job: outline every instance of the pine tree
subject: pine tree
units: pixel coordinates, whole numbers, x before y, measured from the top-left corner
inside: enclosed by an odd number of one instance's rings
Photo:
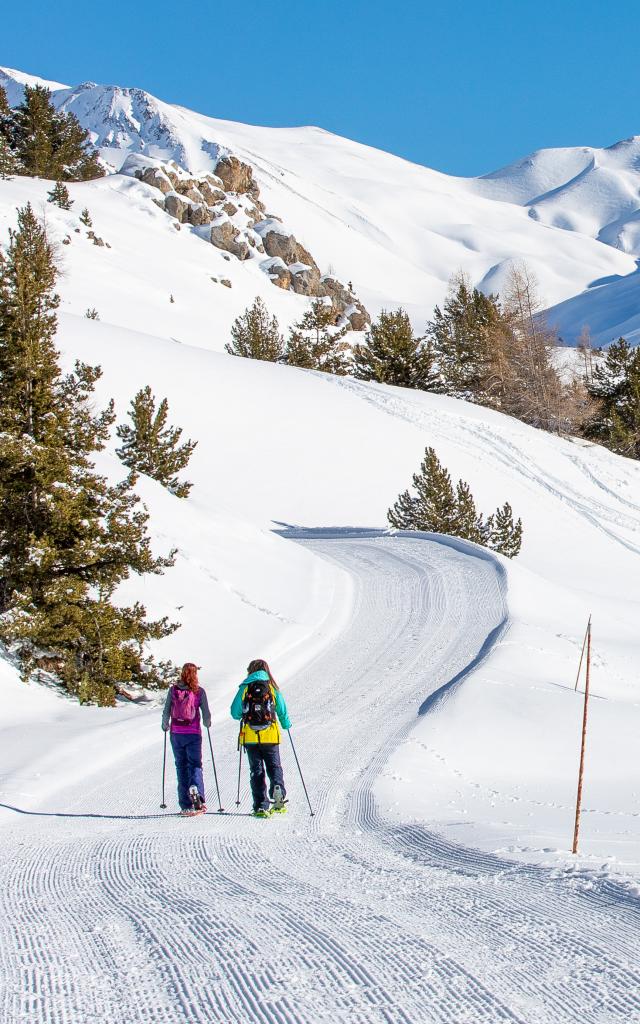
[[[258,296],[251,307],[235,320],[231,330],[233,342],[225,345],[226,352],[233,355],[267,361],[277,362],[282,359],[284,352],[284,342],[275,316],[270,317],[266,306],[262,299]]]
[[[99,321],[100,317],[98,312],[96,308],[88,308],[85,313],[85,317],[90,320]]]
[[[313,369],[338,375],[346,375],[350,369],[349,346],[343,339],[347,333],[349,326],[337,327],[336,322],[339,316],[333,304],[317,298],[301,319],[291,330],[286,349],[285,360],[288,364],[307,369]]]
[[[53,189],[48,194],[48,202],[56,205],[63,210],[70,210],[73,204],[66,185],[59,181],[57,181]]]
[[[450,475],[440,462],[433,448],[428,447],[418,473],[413,475],[414,494],[407,490],[400,494],[396,502],[386,515],[390,524],[395,529],[434,532],[457,537],[483,545],[510,557],[515,557],[519,552],[522,539],[522,523],[520,519],[514,524],[511,506],[507,503],[486,520],[478,512],[468,484],[459,479],[454,492]]]
[[[589,391],[598,404],[598,409],[586,431],[587,435],[599,441],[615,452],[630,458],[640,459],[640,348],[632,348],[623,337],[611,344],[603,361],[595,367],[592,379],[588,385]]]
[[[90,228],[93,226],[92,220],[89,211],[86,207],[81,211],[80,221],[85,227]]]
[[[485,540],[485,526],[482,515],[478,514],[474,499],[471,493],[469,484],[459,479],[456,488],[456,509],[455,536],[480,544]]]
[[[19,160],[21,174],[62,181],[80,181],[103,176],[97,153],[91,145],[88,132],[82,128],[75,115],[56,110],[51,101],[50,91],[45,87],[38,85],[31,87],[26,85],[23,103],[12,112],[12,146]]]
[[[11,120],[12,114],[4,88],[0,85],[0,179],[5,180],[18,173],[18,164],[11,143]]]
[[[143,473],[158,481],[177,497],[187,497],[192,487],[191,483],[179,480],[176,474],[186,467],[198,442],[189,440],[179,445],[182,428],[167,426],[168,403],[166,398],[162,399],[156,412],[155,400],[150,387],[146,386],[138,392],[132,401],[129,415],[133,425],[124,424],[117,427],[117,435],[124,443],[117,453],[123,463],[138,473]]]
[[[394,312],[383,311],[377,322],[371,325],[364,344],[358,344],[353,348],[354,375],[359,379],[424,390],[434,389],[438,378],[434,370],[434,356],[432,346],[425,343],[423,337],[414,337],[409,317],[402,308]]]
[[[8,100],[5,88],[0,84],[0,120],[11,117],[11,109]]]
[[[433,448],[427,447],[418,473],[413,475],[413,486],[416,493],[412,496],[406,490],[388,513],[388,520],[391,526],[400,529],[409,529],[448,534],[454,534],[458,517],[458,507],[449,472],[441,465]]]
[[[8,140],[0,133],[0,180],[6,180],[18,173],[18,165],[15,157],[10,147]]]
[[[427,334],[431,341],[441,379],[441,389],[447,394],[487,404],[499,405],[500,391],[497,380],[495,363],[499,356],[498,350],[505,327],[504,317],[495,296],[486,296],[476,288],[472,288],[465,275],[459,274],[452,279],[449,293],[442,310],[436,305],[433,320],[427,326]]]
[[[523,531],[522,522],[520,518],[514,524],[512,508],[507,501],[502,507],[497,509],[489,521],[488,540],[487,546],[509,558],[517,557],[521,548]]]
[[[0,638],[20,660],[25,675],[44,666],[83,700],[114,703],[116,683],[131,680],[161,683],[158,667],[143,657],[144,643],[167,635],[177,628],[165,618],[149,622],[142,604],[119,608],[111,602],[116,588],[132,574],[160,573],[173,562],[173,555],[160,559],[153,556],[147,531],[148,515],[133,490],[133,476],[114,487],[95,471],[93,456],[105,446],[114,417],[112,403],[100,413],[93,413],[93,393],[101,369],[77,363],[74,372],[63,376],[54,342],[59,301],[55,293],[56,269],[47,236],[29,205],[18,212],[18,229],[11,232],[7,254],[0,264]]]

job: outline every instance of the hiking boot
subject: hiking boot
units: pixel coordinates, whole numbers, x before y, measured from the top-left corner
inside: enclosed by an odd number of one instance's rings
[[[198,789],[196,785],[192,785],[189,789],[189,794],[191,801],[192,807],[194,811],[199,811],[202,809],[203,801],[199,793]]]

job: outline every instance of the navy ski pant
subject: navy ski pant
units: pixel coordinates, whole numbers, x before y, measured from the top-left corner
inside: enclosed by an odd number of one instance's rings
[[[263,744],[253,743],[246,745],[246,750],[249,761],[250,779],[254,810],[269,808],[265,775],[265,767],[269,780],[269,797],[273,797],[274,785],[280,785],[284,797],[286,792],[278,744]]]
[[[189,786],[196,785],[203,803],[205,799],[202,765],[202,736],[198,734],[184,734],[172,732],[170,738],[175,760],[178,783],[178,800],[181,810],[191,809],[191,802],[189,794]]]

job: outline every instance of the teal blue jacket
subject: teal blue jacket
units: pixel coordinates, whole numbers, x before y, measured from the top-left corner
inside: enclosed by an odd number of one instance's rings
[[[249,684],[257,680],[261,681],[268,682],[269,678],[268,674],[263,671],[258,671],[248,676],[240,685],[231,706],[231,717],[238,721],[242,719],[243,696],[246,689]],[[291,729],[291,724],[285,699],[280,690],[275,689],[275,703],[276,713],[281,726],[285,730]]]

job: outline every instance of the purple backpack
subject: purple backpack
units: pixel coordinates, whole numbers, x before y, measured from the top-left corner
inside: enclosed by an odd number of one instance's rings
[[[198,702],[196,694],[189,690],[182,690],[172,686],[171,713],[171,718],[173,723],[180,726],[187,726],[193,724],[197,716]]]

